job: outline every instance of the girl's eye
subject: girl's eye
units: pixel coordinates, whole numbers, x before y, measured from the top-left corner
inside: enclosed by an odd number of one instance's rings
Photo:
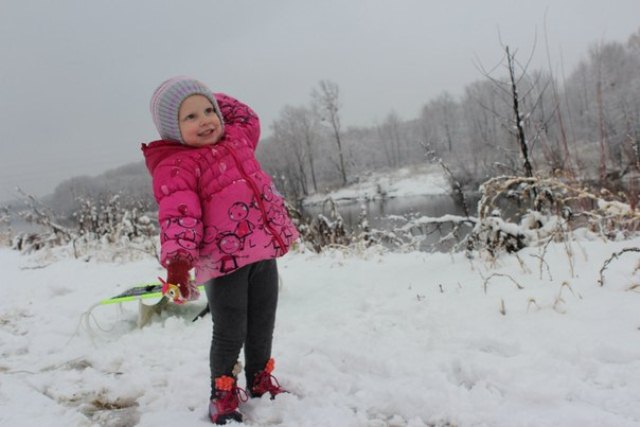
[[[214,108],[210,107],[211,108],[208,108],[205,110],[207,114],[215,113],[215,112]]]
[[[194,114],[190,114],[186,116],[185,116],[183,120],[191,120],[195,118],[195,115]]]

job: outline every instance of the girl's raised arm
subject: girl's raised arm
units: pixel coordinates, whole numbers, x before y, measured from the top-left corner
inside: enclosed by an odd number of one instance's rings
[[[250,107],[234,98],[221,93],[216,93],[215,96],[221,111],[223,117],[225,129],[225,133],[232,137],[245,137],[254,150],[257,146],[260,135],[260,124],[258,116]]]

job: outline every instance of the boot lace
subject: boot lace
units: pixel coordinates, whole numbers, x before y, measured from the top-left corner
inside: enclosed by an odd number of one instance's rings
[[[248,395],[246,391],[240,387],[237,386],[232,378],[228,377],[222,377],[215,380],[218,387],[214,401],[216,409],[219,414],[224,414],[232,412],[236,410],[240,402],[246,402],[248,399]]]
[[[261,371],[256,378],[254,387],[252,388],[252,392],[256,395],[261,395],[268,392],[273,396],[278,394],[284,392],[278,381],[275,376],[270,373],[266,371]]]

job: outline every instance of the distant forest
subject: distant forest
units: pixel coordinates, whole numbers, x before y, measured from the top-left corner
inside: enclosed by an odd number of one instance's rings
[[[452,176],[468,192],[474,192],[483,181],[499,175],[526,175],[522,149],[527,149],[531,173],[543,176],[554,176],[625,192],[633,199],[637,193],[635,180],[640,171],[640,29],[625,42],[601,42],[592,45],[582,62],[565,75],[554,70],[530,70],[526,64],[528,54],[503,50],[503,62],[491,72],[480,70],[478,80],[466,86],[460,98],[445,92],[425,104],[419,117],[406,121],[391,111],[380,124],[368,127],[344,127],[341,120],[342,102],[338,83],[322,80],[313,91],[307,105],[285,106],[270,127],[270,136],[262,140],[258,148],[258,158],[274,178],[278,187],[292,203],[299,201],[307,195],[341,186],[364,178],[368,173],[439,160],[450,169]],[[105,200],[113,194],[121,194],[120,203],[141,202],[151,210],[155,206],[151,193],[151,181],[142,161],[123,166],[95,177],[76,177],[61,183],[46,201],[56,212],[64,215],[76,211],[81,199]]]

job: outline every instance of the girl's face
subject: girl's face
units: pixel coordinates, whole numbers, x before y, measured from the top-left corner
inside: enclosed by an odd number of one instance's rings
[[[222,126],[220,121],[211,102],[204,95],[192,95],[185,99],[180,107],[178,115],[179,127],[183,142],[187,145],[197,147],[214,144],[219,141],[222,136]]]

